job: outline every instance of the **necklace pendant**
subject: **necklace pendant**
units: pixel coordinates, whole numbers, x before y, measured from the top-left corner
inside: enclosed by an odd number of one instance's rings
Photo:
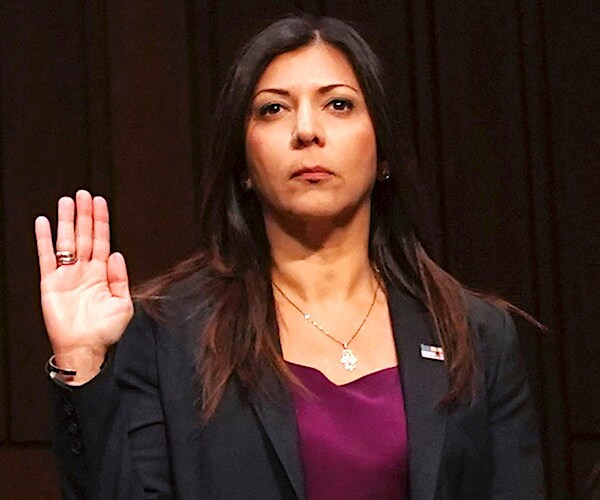
[[[342,349],[340,363],[342,363],[345,369],[351,372],[355,370],[357,365],[358,359],[351,349],[346,347]]]

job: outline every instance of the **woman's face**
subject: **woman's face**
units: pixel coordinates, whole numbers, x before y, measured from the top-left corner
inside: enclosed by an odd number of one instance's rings
[[[370,196],[377,174],[377,156],[375,132],[359,83],[349,62],[340,50],[324,44],[317,44],[304,47],[278,56],[267,67],[257,83],[246,122],[245,150],[248,169],[252,187],[260,198],[266,216],[317,218],[330,217],[359,210],[370,210]]]

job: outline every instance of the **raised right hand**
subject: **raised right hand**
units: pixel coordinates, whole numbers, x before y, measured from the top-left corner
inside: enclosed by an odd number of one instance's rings
[[[127,272],[124,257],[119,253],[110,254],[109,216],[106,201],[101,197],[92,198],[88,191],[77,191],[75,201],[67,197],[59,199],[56,250],[76,252],[77,263],[69,265],[57,265],[49,220],[43,216],[36,218],[35,227],[41,279],[41,300],[44,319],[57,366],[76,369],[78,374],[70,382],[76,384],[84,383],[96,375],[109,347],[118,341],[133,314],[133,306],[129,290]]]

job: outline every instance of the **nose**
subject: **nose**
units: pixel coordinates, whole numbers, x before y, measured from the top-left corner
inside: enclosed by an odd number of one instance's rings
[[[292,140],[294,148],[301,148],[306,147],[312,144],[320,145],[320,146],[324,145],[324,136],[322,128],[318,118],[314,110],[308,105],[304,105],[299,107],[297,112],[294,130],[292,132]]]

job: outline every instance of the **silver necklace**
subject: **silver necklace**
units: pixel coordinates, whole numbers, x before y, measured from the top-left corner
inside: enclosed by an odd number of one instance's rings
[[[284,299],[298,311],[303,317],[303,318],[319,331],[341,346],[342,347],[341,354],[340,363],[342,363],[345,369],[351,372],[355,370],[358,362],[358,358],[354,352],[348,347],[360,331],[370,315],[376,301],[377,294],[379,290],[379,282],[376,286],[372,301],[368,310],[362,321],[349,340],[345,342],[340,341],[334,337],[312,317],[309,313],[302,310],[276,283],[272,282],[275,289],[282,295]]]

